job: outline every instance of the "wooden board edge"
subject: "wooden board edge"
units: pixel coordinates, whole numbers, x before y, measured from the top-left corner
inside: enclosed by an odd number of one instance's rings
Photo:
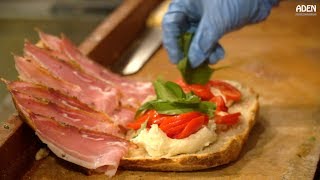
[[[10,127],[12,132],[7,138],[5,142],[0,146],[0,157],[1,161],[0,166],[0,179],[19,179],[30,169],[34,162],[36,152],[38,151],[42,144],[36,136],[34,131],[16,115],[7,121],[16,122]]]
[[[108,66],[114,63],[118,59],[119,59],[124,52],[141,33],[145,27],[147,19],[149,15],[163,0],[154,0],[150,1],[140,0],[125,0],[120,6],[97,27],[79,46],[80,50],[91,58],[104,66]]]

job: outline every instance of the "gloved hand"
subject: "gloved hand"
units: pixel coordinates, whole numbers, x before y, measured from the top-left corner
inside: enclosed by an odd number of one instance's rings
[[[268,16],[273,5],[277,4],[279,0],[173,0],[170,5],[168,11],[164,17],[162,26],[163,30],[163,43],[169,54],[170,58],[173,63],[176,63],[183,58],[183,54],[178,44],[178,39],[180,35],[186,32],[194,32],[195,34],[189,49],[189,53],[188,55],[191,66],[196,67],[203,63],[207,58],[210,63],[215,63],[224,57],[224,51],[218,40],[226,33],[241,27],[247,24],[256,23],[263,20]]]

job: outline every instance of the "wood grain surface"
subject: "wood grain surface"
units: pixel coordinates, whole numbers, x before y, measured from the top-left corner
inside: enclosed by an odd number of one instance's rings
[[[316,169],[320,151],[320,37],[320,13],[316,16],[295,16],[295,8],[298,1],[283,1],[279,7],[273,9],[270,17],[262,23],[245,27],[238,31],[232,32],[222,38],[221,43],[224,47],[226,52],[226,58],[215,66],[231,65],[230,68],[218,71],[214,74],[213,79],[226,79],[235,80],[252,87],[260,94],[260,102],[261,108],[257,123],[254,127],[244,148],[238,160],[228,165],[203,171],[178,173],[172,172],[166,172],[118,171],[114,179],[169,179],[173,178],[182,179],[210,179],[214,178],[221,179],[312,179]],[[30,179],[106,179],[104,175],[87,176],[75,170],[65,162],[58,159],[52,155],[36,164],[24,178]],[[169,63],[168,56],[162,47],[152,58],[140,72],[129,78],[152,81],[159,76],[172,81],[180,76],[175,66]]]

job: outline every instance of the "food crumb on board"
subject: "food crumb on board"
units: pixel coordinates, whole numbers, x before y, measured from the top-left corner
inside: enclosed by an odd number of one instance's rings
[[[4,124],[3,127],[5,129],[10,129],[10,126],[8,124]]]
[[[46,148],[40,148],[36,154],[35,157],[36,160],[40,160],[46,158],[49,154],[49,150]]]

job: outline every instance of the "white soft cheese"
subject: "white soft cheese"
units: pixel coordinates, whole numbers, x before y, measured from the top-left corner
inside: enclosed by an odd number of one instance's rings
[[[149,130],[145,129],[140,132],[138,136],[137,136],[130,141],[141,146],[146,150],[149,155],[153,157],[167,156],[172,156],[180,154],[189,153],[194,153],[201,150],[205,147],[216,141],[217,137],[215,130],[215,125],[211,120],[208,126],[204,127],[194,134],[193,134],[186,138],[182,139],[172,139],[168,137],[156,124],[153,124]]]
[[[222,94],[222,93],[218,88],[212,87],[210,89],[212,93],[216,96],[221,96],[222,97],[224,101],[226,106],[228,107],[232,107],[230,106],[234,103],[233,102],[232,100],[228,100],[227,102],[226,96]]]

